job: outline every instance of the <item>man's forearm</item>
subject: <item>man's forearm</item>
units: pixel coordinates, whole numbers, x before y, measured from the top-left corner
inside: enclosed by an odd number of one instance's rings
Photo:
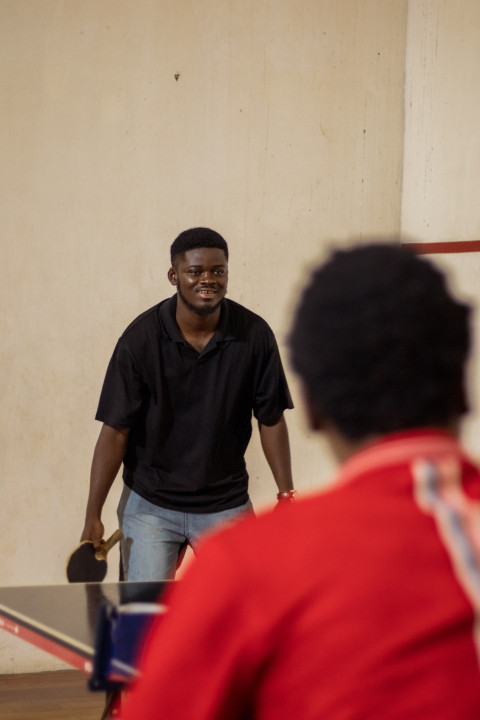
[[[103,425],[94,452],[91,469],[89,495],[87,505],[85,527],[82,539],[91,539],[86,535],[92,535],[94,523],[100,523],[102,509],[111,487],[118,473],[125,454],[129,433],[129,429],[118,429],[107,425]]]
[[[259,423],[260,436],[263,452],[270,467],[279,491],[288,491],[293,489],[290,449],[287,425],[283,415],[278,423],[272,426],[269,426]]]

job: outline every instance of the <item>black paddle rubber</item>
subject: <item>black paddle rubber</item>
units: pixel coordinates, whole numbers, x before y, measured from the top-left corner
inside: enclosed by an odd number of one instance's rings
[[[81,543],[71,555],[68,561],[66,570],[67,578],[70,583],[81,582],[102,582],[105,577],[107,570],[107,563],[105,559],[98,560],[95,556],[95,549],[93,543],[89,541],[86,541]]]

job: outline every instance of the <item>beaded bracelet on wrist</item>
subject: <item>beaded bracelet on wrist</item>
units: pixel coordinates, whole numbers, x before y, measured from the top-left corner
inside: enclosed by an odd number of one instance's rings
[[[292,490],[284,491],[279,491],[277,494],[277,500],[293,500],[296,492],[293,488]]]

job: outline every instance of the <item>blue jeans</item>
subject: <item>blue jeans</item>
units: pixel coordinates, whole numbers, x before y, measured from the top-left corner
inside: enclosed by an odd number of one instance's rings
[[[253,511],[250,500],[244,505],[228,510],[203,514],[171,510],[157,506],[144,499],[125,485],[122,493],[117,511],[120,527],[124,536],[121,542],[121,554],[124,579],[131,581],[154,581],[166,579],[173,579],[179,558],[187,545],[191,546],[194,550],[202,534],[214,527],[225,524],[244,513]]]

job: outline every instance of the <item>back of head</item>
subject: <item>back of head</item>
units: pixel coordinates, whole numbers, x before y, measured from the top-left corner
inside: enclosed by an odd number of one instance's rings
[[[312,408],[322,418],[331,422],[347,439],[358,440],[371,436],[417,427],[445,427],[466,411],[464,387],[464,368],[469,348],[469,307],[452,299],[442,273],[429,262],[399,244],[380,244],[374,243],[335,252],[327,262],[316,270],[298,305],[290,338],[292,364],[302,379]]]
[[[172,266],[190,250],[201,248],[217,248],[223,250],[228,262],[228,247],[226,242],[222,236],[217,232],[208,228],[202,227],[197,227],[186,230],[179,234],[172,244],[170,249],[171,261]]]

